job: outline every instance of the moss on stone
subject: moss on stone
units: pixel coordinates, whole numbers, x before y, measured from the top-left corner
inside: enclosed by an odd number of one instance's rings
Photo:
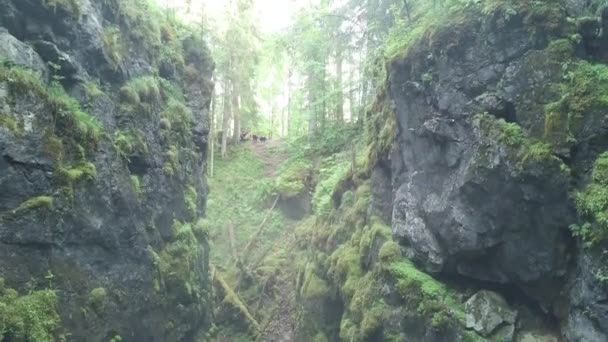
[[[100,122],[88,113],[83,110],[77,100],[68,95],[61,85],[57,83],[53,83],[49,86],[43,83],[39,74],[31,70],[17,66],[8,66],[0,63],[0,81],[8,82],[9,88],[9,92],[11,96],[27,94],[32,94],[41,99],[48,107],[52,112],[55,124],[55,134],[60,138],[75,142],[91,150],[95,148],[100,137],[102,129]]]
[[[0,127],[4,127],[6,128],[13,133],[19,133],[19,127],[16,120],[10,116],[6,114],[0,114]]]
[[[147,113],[151,111],[162,102],[160,86],[157,78],[153,76],[142,76],[129,80],[120,90],[120,96],[123,110],[130,113],[141,112]]]
[[[315,273],[314,269],[308,268],[306,271],[304,281],[300,293],[303,298],[307,300],[318,299],[322,299],[329,294],[329,288],[326,281],[318,277]]]
[[[365,340],[370,338],[382,328],[383,317],[385,308],[380,305],[378,306],[374,306],[370,309],[366,309],[366,310],[360,325],[360,330],[362,339]]]
[[[124,44],[122,38],[121,32],[119,28],[115,26],[110,26],[106,28],[105,27],[103,37],[104,49],[110,61],[111,65],[116,71],[119,67],[122,62],[124,54]]]
[[[329,342],[329,340],[325,334],[321,332],[318,332],[314,337],[312,341],[315,342]]]
[[[574,235],[581,238],[588,248],[608,240],[608,152],[605,152],[596,159],[592,172],[591,181],[584,189],[576,194],[575,200],[578,212],[582,222],[571,226]]]
[[[54,200],[52,196],[38,196],[29,199],[25,201],[16,208],[13,212],[18,213],[25,211],[27,211],[39,209],[43,210],[44,209],[49,210],[53,208],[53,204]]]
[[[104,309],[107,295],[107,293],[105,289],[100,287],[101,288],[96,288],[92,290],[89,294],[88,303],[97,313],[101,313]]]
[[[140,177],[137,175],[132,175],[130,176],[131,186],[133,191],[136,195],[136,196],[140,197],[142,193]]]
[[[57,170],[60,179],[66,183],[70,183],[83,180],[93,180],[96,178],[97,174],[96,166],[92,163],[88,162],[82,162],[75,166],[70,168],[61,167]]]
[[[198,194],[196,190],[197,189],[192,186],[187,186],[184,193],[184,199],[187,211],[191,218],[191,219],[195,219],[198,215],[198,208],[197,204],[198,200]]]
[[[275,190],[285,198],[295,197],[305,191],[307,179],[310,175],[311,169],[311,165],[307,160],[299,159],[300,160],[289,161],[280,168],[274,186]]]
[[[381,262],[385,263],[389,263],[397,261],[402,258],[401,254],[401,250],[399,244],[392,240],[385,242],[382,246],[379,252],[379,257]]]

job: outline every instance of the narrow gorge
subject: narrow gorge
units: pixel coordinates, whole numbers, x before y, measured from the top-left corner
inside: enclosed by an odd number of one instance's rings
[[[268,0],[187,1],[119,0],[0,0],[0,342],[91,341],[95,342],[142,341],[193,342],[205,341],[586,342],[608,342],[608,3],[602,0],[322,0],[303,3]]]

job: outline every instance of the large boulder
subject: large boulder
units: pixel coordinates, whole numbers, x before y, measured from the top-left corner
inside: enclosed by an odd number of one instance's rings
[[[517,316],[517,312],[511,309],[505,299],[497,293],[489,291],[480,291],[474,295],[465,303],[466,317],[466,327],[474,330],[483,336],[487,337],[491,335],[495,332],[500,335],[500,339],[512,339],[513,336],[514,326]],[[509,327],[506,329],[497,329],[504,325]]]
[[[46,78],[48,73],[46,65],[42,59],[32,47],[20,41],[12,35],[4,28],[0,27],[0,62],[7,62],[26,67],[38,72]]]

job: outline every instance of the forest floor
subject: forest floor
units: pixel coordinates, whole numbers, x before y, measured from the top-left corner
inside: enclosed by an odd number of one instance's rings
[[[264,175],[267,177],[272,177],[276,176],[276,173],[280,164],[287,159],[288,155],[283,149],[285,143],[281,140],[271,140],[264,143],[247,143],[255,154],[257,155],[264,166]]]
[[[216,299],[222,308],[216,312],[216,324],[220,330],[216,341],[258,341],[287,342],[295,340],[296,321],[295,288],[295,269],[291,246],[295,244],[293,229],[298,222],[286,218],[276,204],[280,200],[269,191],[283,162],[289,157],[285,148],[286,143],[281,140],[271,140],[264,143],[248,142],[234,147],[226,159],[217,161],[217,176],[210,179],[211,190],[208,202],[207,218],[210,224],[211,252],[211,261],[227,284],[232,287],[236,295],[259,324],[262,331],[257,338],[244,332],[242,312],[226,301],[222,293]],[[240,259],[241,266],[235,268],[235,258]]]

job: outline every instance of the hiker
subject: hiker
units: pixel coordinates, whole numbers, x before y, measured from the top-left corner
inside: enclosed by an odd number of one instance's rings
[[[242,130],[241,134],[240,135],[240,139],[241,143],[249,140],[249,133],[251,133],[245,130]]]

